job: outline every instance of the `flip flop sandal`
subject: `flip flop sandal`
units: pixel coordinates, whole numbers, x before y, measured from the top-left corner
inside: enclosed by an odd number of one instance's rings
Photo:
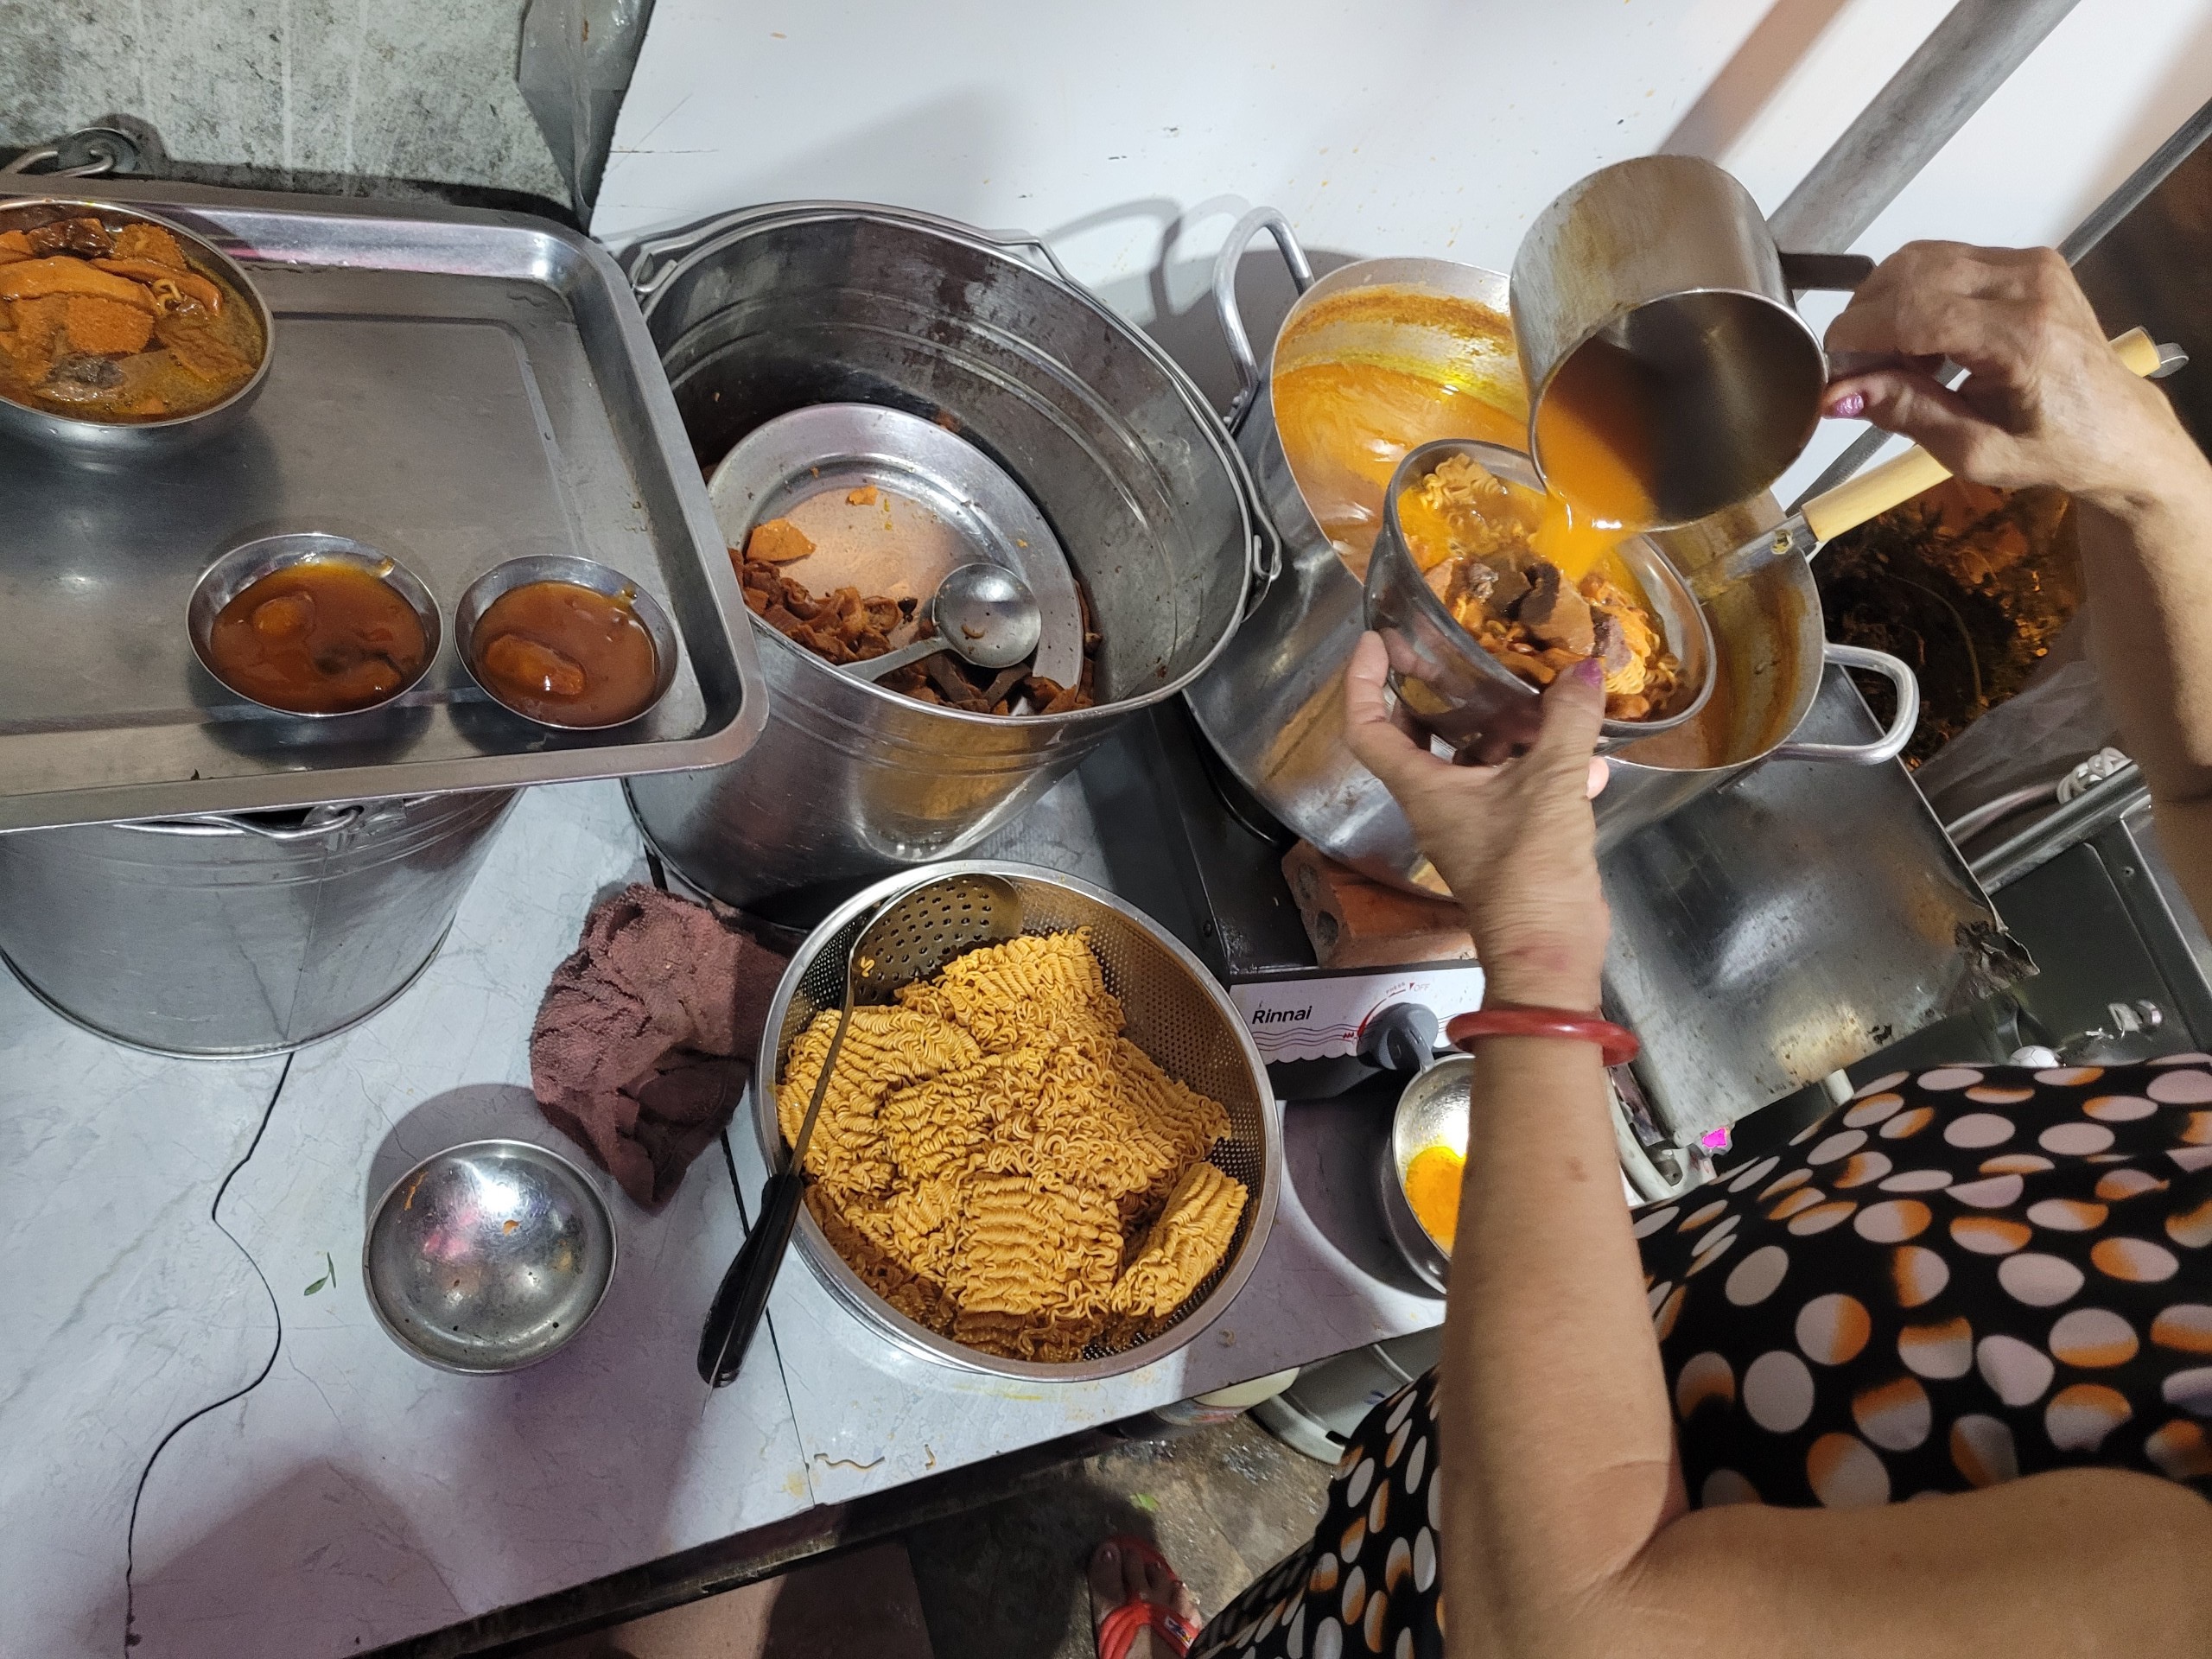
[[[1139,1631],[1150,1629],[1176,1659],[1186,1655],[1200,1630],[1166,1607],[1132,1598],[1114,1607],[1096,1626],[1096,1659],[1126,1659]],[[1182,1581],[1152,1544],[1129,1535],[1118,1535],[1107,1541],[1126,1555],[1133,1555],[1150,1565],[1179,1585]]]

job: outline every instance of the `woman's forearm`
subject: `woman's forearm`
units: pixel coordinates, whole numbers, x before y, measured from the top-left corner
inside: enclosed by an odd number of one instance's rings
[[[1681,1503],[1673,1482],[1672,1427],[1637,1249],[1630,1230],[1614,1147],[1606,1077],[1594,1046],[1557,1039],[1493,1039],[1478,1046],[1462,1208],[1454,1247],[1442,1370],[1444,1452],[1454,1477],[1445,1489],[1446,1599],[1478,1652],[1565,1654],[1580,1609],[1625,1568]]]
[[[2154,474],[2156,485],[2124,499],[2081,503],[2080,539],[2090,611],[2092,643],[2101,677],[2127,746],[2161,802],[2212,798],[2212,467],[2177,430],[2173,453]]]
[[[2161,844],[2200,918],[2212,925],[2212,467],[2176,428],[2171,452],[2147,472],[2157,486],[2115,499],[2081,503],[2080,539],[2089,604],[2092,645],[2105,693],[2121,728],[2123,741],[2152,788]]]

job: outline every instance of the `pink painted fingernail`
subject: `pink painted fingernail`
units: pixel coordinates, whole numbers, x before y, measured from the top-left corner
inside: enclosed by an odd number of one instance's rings
[[[1590,657],[1576,664],[1572,671],[1582,683],[1594,688],[1602,687],[1605,676],[1603,661],[1596,657]]]
[[[1862,413],[1866,406],[1866,398],[1862,393],[1853,392],[1837,400],[1829,410],[1831,416],[1837,418],[1855,418]]]

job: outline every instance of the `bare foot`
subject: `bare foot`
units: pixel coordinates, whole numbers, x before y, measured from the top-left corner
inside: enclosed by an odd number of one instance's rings
[[[1092,1556],[1088,1573],[1095,1637],[1116,1607],[1134,1600],[1164,1608],[1196,1631],[1200,1624],[1198,1605],[1187,1587],[1173,1573],[1109,1540],[1101,1544]],[[1147,1625],[1138,1628],[1124,1659],[1176,1659],[1177,1650]]]

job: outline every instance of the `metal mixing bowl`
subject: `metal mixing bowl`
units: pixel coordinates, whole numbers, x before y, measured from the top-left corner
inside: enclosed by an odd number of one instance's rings
[[[1379,1164],[1379,1189],[1387,1230],[1401,1254],[1421,1278],[1440,1294],[1446,1289],[1451,1246],[1436,1239],[1415,1215],[1405,1190],[1406,1171],[1414,1157],[1427,1148],[1443,1145],[1464,1156],[1466,1149],[1474,1058],[1455,1054],[1438,1060],[1414,1077],[1401,1094]]]
[[[575,556],[543,555],[510,559],[476,579],[464,593],[454,614],[456,643],[464,671],[486,696],[518,718],[557,730],[607,729],[645,718],[661,702],[675,679],[679,652],[677,634],[664,607],[636,582],[604,563]],[[497,600],[513,589],[540,582],[564,582],[613,598],[627,594],[633,613],[651,638],[655,655],[655,676],[651,697],[642,709],[620,721],[588,726],[554,721],[516,709],[475,672],[474,632],[483,615]]]
[[[388,707],[417,686],[439,654],[443,632],[436,601],[420,579],[389,555],[349,537],[318,531],[285,533],[258,537],[233,547],[216,559],[196,582],[188,606],[187,624],[193,649],[202,667],[231,693],[258,705],[299,719],[340,719]],[[412,608],[424,635],[424,652],[416,671],[384,699],[350,710],[304,711],[265,702],[229,683],[212,655],[208,643],[215,620],[232,599],[255,582],[279,570],[313,560],[346,564],[376,575]]]
[[[440,1369],[469,1374],[507,1373],[536,1363],[573,1338],[597,1307],[615,1271],[617,1241],[609,1211],[592,1180],[566,1159],[534,1143],[489,1139],[454,1147],[428,1158],[399,1179],[378,1201],[368,1230],[362,1261],[370,1305],[388,1332],[415,1356]]]
[[[59,444],[92,456],[128,460],[198,442],[240,419],[267,383],[275,344],[272,313],[242,266],[206,238],[175,220],[138,208],[80,198],[36,196],[0,201],[0,232],[34,228],[59,219],[85,216],[97,217],[111,231],[138,224],[160,227],[176,238],[189,264],[222,279],[252,308],[264,340],[261,359],[250,378],[226,398],[189,414],[154,421],[124,422],[79,417],[42,407],[34,408],[0,396],[0,431],[14,431],[50,444]]]
[[[1541,719],[1542,693],[1483,647],[1461,626],[1428,582],[1407,545],[1398,516],[1399,496],[1450,454],[1465,455],[1500,479],[1533,489],[1542,488],[1531,461],[1518,451],[1475,440],[1440,440],[1415,447],[1401,461],[1386,491],[1382,524],[1376,539],[1364,587],[1365,620],[1385,639],[1394,689],[1422,724],[1457,748],[1497,745],[1497,759],[1532,743]],[[1624,536],[1616,552],[1636,579],[1679,667],[1688,696],[1664,715],[1639,720],[1603,719],[1598,747],[1602,753],[1682,727],[1701,712],[1713,690],[1716,655],[1709,619],[1681,576],[1649,537]]]
[[[1109,893],[1052,870],[995,860],[950,861],[888,878],[860,893],[824,918],[793,955],[768,1011],[762,1046],[766,1080],[780,1077],[790,1050],[819,1011],[841,1005],[850,946],[879,905],[914,887],[958,874],[984,874],[1010,881],[1020,899],[1023,933],[1039,934],[1086,928],[1109,990],[1124,1005],[1127,1035],[1178,1080],[1223,1103],[1230,1119],[1230,1136],[1214,1149],[1210,1161],[1245,1185],[1250,1195],[1223,1262],[1156,1335],[1117,1349],[1095,1348],[1080,1360],[1048,1363],[1007,1358],[967,1347],[898,1313],[866,1285],[831,1246],[810,1211],[800,1210],[794,1246],[830,1294],[869,1327],[908,1353],[972,1372],[1033,1381],[1093,1382],[1151,1364],[1191,1341],[1225,1309],[1249,1277],[1270,1230],[1283,1175],[1280,1114],[1259,1055],[1234,1005],[1197,957],[1154,923]],[[759,1142],[772,1169],[784,1155],[774,1086],[753,1090]]]

